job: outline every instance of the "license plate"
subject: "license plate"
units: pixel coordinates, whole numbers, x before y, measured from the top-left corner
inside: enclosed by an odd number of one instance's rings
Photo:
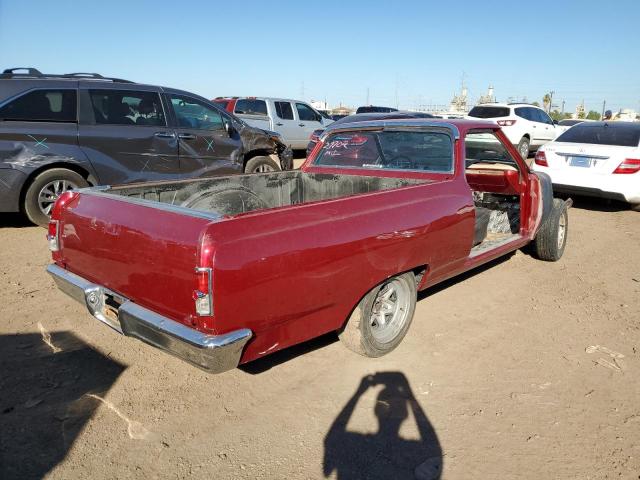
[[[574,167],[578,167],[589,168],[592,166],[592,159],[588,157],[569,157],[569,165]]]

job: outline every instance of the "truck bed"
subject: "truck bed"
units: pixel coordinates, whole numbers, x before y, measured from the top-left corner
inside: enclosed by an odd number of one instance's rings
[[[390,178],[356,175],[337,175],[288,171],[269,174],[221,177],[205,179],[130,185],[105,189],[101,192],[111,195],[118,195],[134,199],[168,204],[172,206],[210,213],[219,216],[232,216],[252,211],[296,205],[397,188],[422,183],[428,183],[429,180]]]

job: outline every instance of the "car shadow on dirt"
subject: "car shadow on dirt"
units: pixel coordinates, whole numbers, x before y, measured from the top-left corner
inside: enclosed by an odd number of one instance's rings
[[[366,479],[415,478],[422,480],[435,480],[441,477],[443,462],[442,449],[435,431],[415,397],[405,375],[400,372],[388,371],[366,376],[361,381],[356,391],[342,409],[334,421],[324,439],[324,449],[323,472],[326,478],[335,473],[337,480]],[[358,402],[370,390],[377,390],[376,399],[373,409],[378,423],[378,430],[373,433],[363,433],[351,431],[348,426],[351,417],[362,412],[371,402]],[[403,438],[400,433],[403,423],[409,419],[415,423],[418,439]]]
[[[486,263],[473,269],[457,275],[451,278],[426,289],[418,292],[417,300],[420,301],[441,291],[451,287],[483,272],[506,262],[516,254],[516,252],[510,252],[502,256]],[[529,249],[525,247],[523,250],[524,254],[530,255]]]
[[[332,332],[303,343],[295,345],[271,354],[265,357],[257,359],[247,364],[239,366],[239,369],[249,374],[256,375],[264,372],[270,369],[295,358],[325,347],[337,341],[338,339],[336,332]]]
[[[631,210],[631,205],[621,201],[599,198],[583,196],[576,196],[572,195],[570,196],[573,201],[573,208],[591,211],[606,212],[618,212]],[[558,197],[565,199],[570,197],[568,196],[558,195]]]
[[[7,227],[13,228],[32,227],[34,226],[25,216],[19,213],[0,213],[0,228]]]
[[[125,369],[122,365],[94,350],[70,332],[47,333],[0,335],[0,477],[4,480],[42,478],[64,458],[83,428],[90,419],[100,404],[100,400],[93,396],[103,397]]]

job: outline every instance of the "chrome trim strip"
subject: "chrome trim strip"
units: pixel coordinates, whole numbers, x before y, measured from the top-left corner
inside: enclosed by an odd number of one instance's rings
[[[75,300],[84,305],[95,318],[122,334],[135,338],[180,358],[210,373],[220,373],[237,367],[244,347],[252,336],[251,330],[244,328],[219,335],[208,335],[149,310],[99,285],[93,283],[52,263],[46,269],[61,290]],[[106,296],[111,296],[120,302],[117,319],[113,319],[104,313],[105,301]]]
[[[574,153],[560,152],[556,152],[556,154],[560,156],[571,157],[582,157],[596,159],[602,160],[611,158],[608,156],[596,155],[584,153]]]

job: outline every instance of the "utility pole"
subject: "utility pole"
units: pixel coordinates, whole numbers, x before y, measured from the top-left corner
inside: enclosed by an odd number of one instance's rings
[[[366,100],[365,105],[370,105],[370,91],[369,87],[367,87],[366,96]]]
[[[561,114],[564,115],[565,105],[565,100],[562,100],[562,107]]]
[[[606,104],[606,100],[603,101],[601,116],[601,119],[605,118],[604,117]]]
[[[548,108],[548,112],[546,112],[550,114],[553,103],[553,96],[555,92],[553,91],[551,91],[549,95],[550,95],[550,99]]]
[[[396,72],[395,92],[395,108],[398,109],[398,76]]]

